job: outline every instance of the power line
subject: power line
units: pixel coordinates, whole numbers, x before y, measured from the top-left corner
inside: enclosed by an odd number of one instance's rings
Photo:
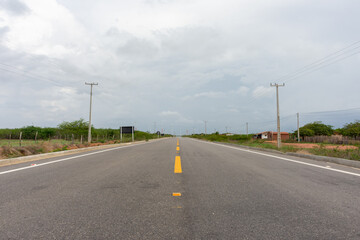
[[[0,66],[0,70],[6,71],[12,73],[20,75],[37,80],[50,82],[50,83],[54,84],[58,86],[65,86],[65,85],[56,81],[48,79],[42,76],[27,72],[18,68],[17,67],[6,64],[0,63],[0,65],[13,68],[14,69],[8,69],[1,67]]]
[[[314,112],[310,112],[300,113],[303,115],[320,114],[333,113],[348,112],[346,111],[360,110],[360,107],[358,107],[356,108],[344,109],[340,110],[336,110],[324,111]]]
[[[286,81],[284,81],[288,83],[289,82],[303,76],[311,73],[318,70],[333,64],[339,62],[348,58],[355,55],[360,53],[360,51],[353,53],[344,57],[328,63],[326,64],[313,69],[309,69],[308,72],[304,72],[303,74],[296,76],[291,77],[289,80]]]
[[[336,58],[341,56],[347,53],[348,50],[345,49],[347,49],[359,43],[360,43],[360,41],[354,42],[356,43],[351,44],[344,48],[330,54],[312,63],[298,69],[295,72],[288,74],[285,75],[276,80],[278,81],[282,81],[287,78],[290,77],[295,77],[292,75],[295,75],[303,73],[304,71],[308,71],[310,69],[327,62],[328,61],[332,60],[331,58],[337,59]],[[359,46],[355,46],[354,48],[350,49],[352,51],[357,49],[360,48],[360,44]]]
[[[316,71],[325,67],[341,61],[352,56],[360,53],[360,51],[354,52],[350,52],[360,48],[360,44],[359,46],[360,41],[357,41],[353,43],[324,57],[319,59],[312,63],[304,66],[291,73],[285,75],[281,77],[274,80],[275,81],[284,81],[287,83],[293,80]],[[267,89],[263,89],[255,96],[252,97],[248,103],[252,102],[257,98],[264,95],[268,90]]]

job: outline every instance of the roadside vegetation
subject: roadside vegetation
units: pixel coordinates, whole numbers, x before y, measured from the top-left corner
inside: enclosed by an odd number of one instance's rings
[[[121,139],[119,129],[101,128],[96,128],[92,127],[92,143],[87,143],[88,123],[82,119],[71,122],[64,122],[60,124],[55,128],[45,128],[33,126],[27,126],[22,128],[12,129],[0,129],[0,158],[9,158],[44,153],[61,151],[100,145],[132,142],[132,134],[122,134],[122,141]],[[135,131],[134,138],[135,141],[147,141],[151,139],[155,139],[161,137],[169,137],[172,135],[164,135],[160,136],[154,133],[139,131]]]
[[[345,144],[327,144],[321,143],[311,144],[315,146],[309,147],[305,147],[309,143],[299,143],[294,146],[290,145],[290,144],[295,142],[291,140],[287,141],[286,140],[280,149],[278,149],[275,143],[271,142],[261,139],[253,139],[251,135],[238,135],[236,134],[229,136],[225,134],[214,133],[212,134],[195,134],[187,136],[188,137],[215,142],[219,142],[237,144],[245,146],[277,150],[283,152],[295,152],[303,154],[310,154],[324,156],[342,158],[352,160],[360,160],[360,151],[359,149],[360,145],[351,145],[352,148],[344,149]]]

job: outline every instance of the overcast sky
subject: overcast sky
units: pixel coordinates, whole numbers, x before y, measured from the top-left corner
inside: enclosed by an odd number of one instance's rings
[[[296,129],[296,113],[307,113],[357,108],[346,112],[335,112],[325,115],[316,113],[307,115],[306,121],[322,120],[337,127],[360,118],[359,113],[360,93],[360,48],[359,14],[360,0],[319,0],[315,1],[263,0],[225,0],[221,1],[205,0],[77,0],[0,0],[0,128],[12,128],[30,125],[43,126],[56,126],[63,121],[72,121],[81,118],[88,119],[90,87],[84,82],[98,82],[99,86],[94,86],[93,105],[93,123],[95,127],[116,128],[121,125],[130,125],[134,123],[139,130],[154,131],[154,121],[157,128],[173,133],[204,132],[204,120],[207,121],[208,132],[225,130],[245,133],[245,123],[249,121],[249,132],[276,130],[276,105],[275,88],[270,88],[270,82],[286,83],[285,87],[280,88],[280,112],[283,119],[283,130],[291,131]],[[306,74],[293,78],[296,71],[303,66]],[[343,49],[339,57],[331,54]],[[328,62],[315,62],[325,57]]]

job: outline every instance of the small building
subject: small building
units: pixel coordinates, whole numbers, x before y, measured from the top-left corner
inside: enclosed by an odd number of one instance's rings
[[[277,132],[271,131],[264,131],[266,132],[262,132],[255,135],[254,138],[259,139],[263,139],[271,141],[276,141],[277,139]],[[281,140],[288,140],[290,138],[290,134],[287,132],[281,132]]]

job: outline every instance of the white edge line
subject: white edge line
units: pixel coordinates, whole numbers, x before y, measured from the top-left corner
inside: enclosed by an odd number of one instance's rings
[[[220,146],[229,148],[241,151],[248,152],[256,154],[274,158],[280,159],[282,160],[296,163],[310,166],[328,170],[347,174],[360,177],[360,174],[332,168],[330,168],[314,164],[303,162],[286,158],[268,154],[258,152],[244,149],[242,149],[238,147],[233,147],[221,144],[220,144],[204,141],[199,140],[195,139],[191,139],[200,142],[217,145]]]
[[[80,155],[75,156],[61,159],[56,160],[38,164],[24,167],[14,169],[1,172],[0,171],[0,175],[1,175],[13,172],[24,170],[31,168],[33,168],[46,165],[60,162],[65,161],[71,160],[72,159],[79,158],[87,156],[105,152],[110,151],[116,150],[118,149],[132,147],[142,145],[147,143],[141,143],[139,144],[131,145],[112,148],[107,149],[94,152]]]

